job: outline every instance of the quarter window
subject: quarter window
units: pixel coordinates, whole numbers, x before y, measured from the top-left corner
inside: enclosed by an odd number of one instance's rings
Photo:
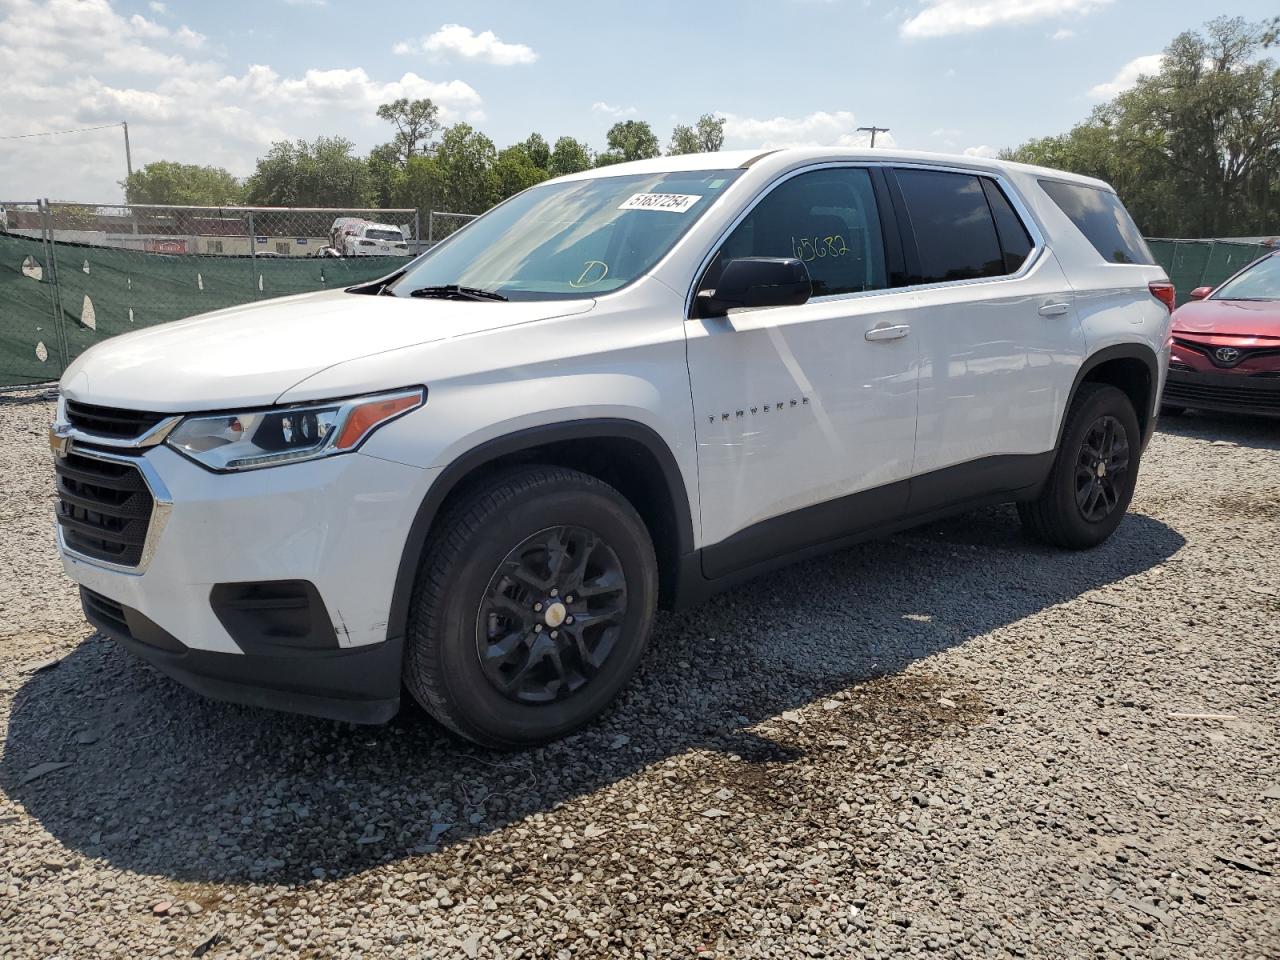
[[[887,288],[884,246],[878,210],[869,172],[861,168],[831,168],[803,173],[781,183],[750,211],[719,249],[705,275],[699,289],[714,289],[727,261],[744,257],[795,257],[808,267],[815,297]]]
[[[1000,276],[1009,272],[991,211],[980,178],[973,175],[934,171],[899,169],[896,173],[913,231],[920,261],[918,283],[933,283]]]
[[[1141,234],[1116,194],[1086,185],[1049,180],[1040,180],[1040,185],[1052,200],[1057,204],[1103,258],[1110,263],[1152,265],[1154,260]]]

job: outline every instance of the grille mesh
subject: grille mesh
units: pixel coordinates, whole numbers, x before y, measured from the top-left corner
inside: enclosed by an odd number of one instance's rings
[[[55,464],[58,497],[57,516],[67,546],[77,552],[93,558],[127,566],[136,566],[140,563],[154,504],[152,496],[138,468],[132,464],[107,461],[73,452],[69,456],[57,458]]]
[[[75,427],[87,433],[118,439],[136,439],[165,419],[165,414],[104,407],[67,400],[65,406],[67,419]]]

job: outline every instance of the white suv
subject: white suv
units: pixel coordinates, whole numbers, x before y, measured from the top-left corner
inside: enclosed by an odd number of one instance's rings
[[[997,161],[874,150],[807,149],[677,156],[586,171],[536,186],[508,200],[387,278],[364,286],[246,305],[117,337],[90,350],[66,371],[51,441],[57,454],[59,545],[91,623],[178,680],[214,697],[356,721],[384,722],[398,710],[402,682],[425,708],[459,734],[492,747],[519,747],[564,735],[598,715],[621,690],[642,656],[657,606],[678,607],[782,564],[980,504],[1014,501],[1033,535],[1064,548],[1093,547],[1111,534],[1128,506],[1167,370],[1172,289],[1116,196],[1103,182]]]

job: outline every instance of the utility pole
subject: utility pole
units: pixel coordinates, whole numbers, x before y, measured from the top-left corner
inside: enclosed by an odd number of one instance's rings
[[[132,174],[131,152],[130,145],[128,127],[127,122],[122,121],[121,125],[123,129],[126,158],[127,175],[131,178]]]
[[[870,132],[870,147],[875,149],[876,141],[877,132],[889,132],[889,128],[880,128],[876,126],[871,126],[867,127],[860,127],[856,129],[860,132]]]

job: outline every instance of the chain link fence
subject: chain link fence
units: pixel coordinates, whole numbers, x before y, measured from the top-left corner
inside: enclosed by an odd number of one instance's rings
[[[430,246],[444,239],[480,215],[439,211],[428,211],[428,229],[426,245]]]
[[[40,201],[0,202],[0,387],[55,380],[76,356],[99,340],[142,327],[265,298],[343,287],[384,276],[428,246],[421,233],[421,216],[413,209],[210,207],[63,203]]]

